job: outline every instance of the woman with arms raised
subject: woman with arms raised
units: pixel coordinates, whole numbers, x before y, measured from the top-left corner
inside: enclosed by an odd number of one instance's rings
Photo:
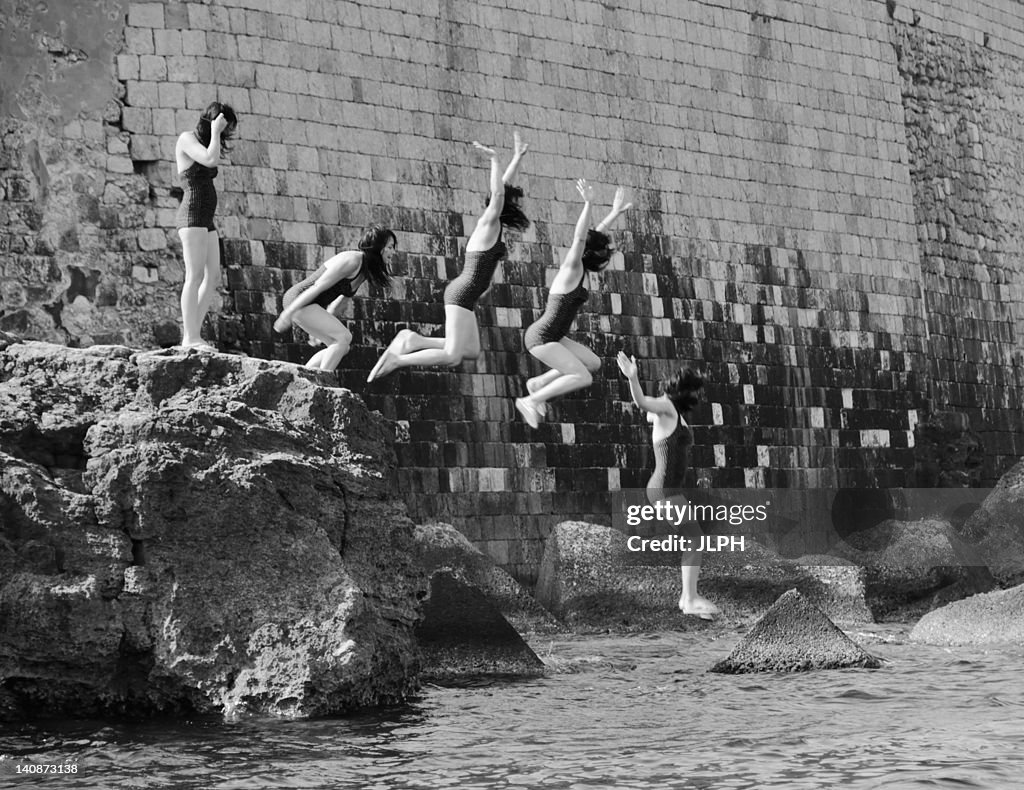
[[[407,329],[401,330],[379,359],[367,378],[368,383],[407,366],[458,366],[463,359],[475,359],[481,354],[479,329],[474,310],[478,299],[488,289],[497,266],[508,252],[502,238],[502,228],[509,227],[521,231],[529,227],[530,222],[518,204],[524,192],[511,184],[528,147],[515,132],[513,157],[503,174],[496,152],[475,141],[472,145],[490,157],[490,196],[467,243],[463,270],[444,290],[445,320],[445,333],[443,337],[427,337]]]
[[[617,357],[618,366],[627,380],[634,403],[647,413],[647,420],[652,426],[652,443],[656,467],[647,485],[647,498],[652,505],[664,499],[681,508],[689,503],[682,489],[687,465],[687,456],[693,441],[692,431],[684,417],[698,401],[697,392],[704,386],[701,376],[689,368],[682,368],[663,383],[663,392],[658,398],[647,397],[640,386],[636,361],[621,351]],[[711,620],[720,611],[716,605],[696,592],[702,554],[698,550],[683,553],[681,569],[682,590],[678,605],[682,612]],[[678,527],[686,529],[694,547],[700,544],[700,526],[691,522]]]
[[[588,291],[584,286],[589,272],[599,272],[606,267],[614,250],[605,232],[618,217],[633,205],[624,203],[624,192],[621,187],[616,190],[612,209],[596,229],[589,229],[593,194],[593,188],[580,178],[575,186],[585,202],[575,228],[574,239],[551,285],[544,314],[526,330],[524,341],[528,352],[552,369],[527,381],[528,396],[515,400],[516,408],[531,427],[536,428],[546,412],[546,403],[552,398],[584,388],[591,384],[593,375],[600,368],[600,359],[587,347],[567,336],[576,315],[588,299]]]

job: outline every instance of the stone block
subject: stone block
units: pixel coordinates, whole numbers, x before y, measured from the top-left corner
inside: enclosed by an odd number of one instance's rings
[[[152,251],[166,249],[167,245],[167,239],[166,232],[160,228],[147,228],[140,231],[138,235],[138,241],[140,249],[147,251]]]
[[[128,25],[132,27],[145,28],[164,28],[164,5],[160,3],[148,3],[130,2],[128,10]]]

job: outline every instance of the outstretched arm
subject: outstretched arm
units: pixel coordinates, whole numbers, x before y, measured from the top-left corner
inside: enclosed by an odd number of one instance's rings
[[[671,415],[674,411],[671,405],[659,399],[651,398],[645,395],[639,382],[638,369],[634,356],[627,357],[625,353],[620,351],[617,356],[617,362],[620,370],[627,379],[634,404],[650,413]]]
[[[592,210],[593,187],[588,184],[585,179],[579,179],[576,183],[577,190],[584,200],[584,205],[582,209],[575,228],[573,242],[562,264],[577,263],[581,260],[587,239]]]
[[[605,232],[615,221],[620,215],[624,213],[632,207],[632,203],[625,203],[625,193],[622,186],[617,188],[613,201],[612,209],[595,229],[601,232]]]
[[[528,144],[522,142],[520,134],[516,131],[514,134],[514,152],[511,160],[502,177],[502,184],[510,184],[516,177],[521,160],[529,148]]]
[[[490,157],[490,196],[488,204],[479,221],[483,222],[497,222],[502,212],[504,205],[504,188],[499,161],[495,150],[485,146],[477,141],[473,141],[472,145]]]

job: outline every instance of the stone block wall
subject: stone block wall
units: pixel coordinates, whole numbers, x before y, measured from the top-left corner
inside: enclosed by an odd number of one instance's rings
[[[651,467],[647,426],[632,405],[613,360],[619,348],[637,354],[647,387],[682,363],[701,366],[708,378],[691,477],[714,486],[897,486],[917,483],[915,428],[940,411],[966,412],[986,447],[977,481],[993,481],[1019,450],[1020,322],[1013,163],[1022,143],[1013,116],[1024,31],[1015,2],[990,0],[965,16],[948,3],[875,1],[825,8],[811,0],[631,0],[627,3],[435,0],[412,4],[367,0],[106,2],[104,21],[80,44],[50,41],[79,7],[71,0],[30,8],[0,0],[19,25],[21,49],[3,58],[26,67],[4,72],[4,98],[34,86],[38,97],[57,95],[83,62],[99,70],[84,100],[6,102],[0,182],[8,226],[1,234],[0,327],[71,343],[173,344],[182,265],[174,223],[173,141],[214,98],[233,104],[240,116],[238,140],[221,170],[218,218],[227,268],[219,316],[207,329],[223,349],[300,361],[312,352],[298,335],[276,336],[270,328],[283,290],[375,221],[394,227],[402,249],[393,294],[365,293],[349,308],[354,345],[338,377],[398,425],[399,480],[414,517],[449,519],[521,579],[532,580],[546,531],[565,517],[607,521],[611,490],[643,485]],[[406,371],[368,388],[364,375],[398,328],[440,331],[444,282],[456,273],[486,187],[486,168],[467,143],[475,138],[507,150],[516,127],[532,145],[521,176],[533,228],[509,239],[510,257],[477,310],[485,354],[457,371]],[[622,183],[636,206],[614,234],[622,254],[592,284],[592,296],[576,332],[605,362],[592,388],[553,406],[549,422],[532,432],[517,419],[511,400],[540,366],[522,350],[522,331],[539,313],[579,208],[572,182],[581,175],[596,183],[603,201]],[[919,76],[955,50],[963,81],[951,98],[921,93]],[[978,145],[991,147],[981,174],[967,168]],[[980,86],[1004,103],[971,107]],[[948,115],[940,131],[930,101]],[[80,60],[60,61],[61,46]]]

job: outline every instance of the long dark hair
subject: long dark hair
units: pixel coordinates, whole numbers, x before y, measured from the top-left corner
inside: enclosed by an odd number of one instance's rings
[[[367,277],[373,283],[384,288],[390,288],[391,276],[383,257],[382,252],[390,242],[394,242],[397,248],[397,238],[393,231],[381,225],[373,225],[366,229],[358,244],[358,249],[363,252],[363,256]]]
[[[228,125],[222,130],[220,138],[221,142],[221,147],[226,153],[232,149],[227,143],[234,135],[237,125],[237,117],[231,105],[216,102],[209,104],[200,117],[195,130],[195,134],[199,142],[204,146],[209,146],[212,132],[211,127],[212,122],[219,115],[223,114]]]
[[[662,382],[664,393],[679,413],[683,414],[691,410],[699,400],[697,393],[704,386],[704,380],[701,374],[688,367],[680,369],[672,376]]]
[[[508,227],[518,231],[524,231],[532,224],[518,203],[524,197],[523,189],[509,184],[505,184],[503,208],[499,220],[502,227]],[[485,207],[489,202],[489,195],[484,201]]]
[[[598,272],[604,269],[608,264],[613,252],[609,236],[601,231],[589,229],[582,258],[582,264],[587,271]]]

